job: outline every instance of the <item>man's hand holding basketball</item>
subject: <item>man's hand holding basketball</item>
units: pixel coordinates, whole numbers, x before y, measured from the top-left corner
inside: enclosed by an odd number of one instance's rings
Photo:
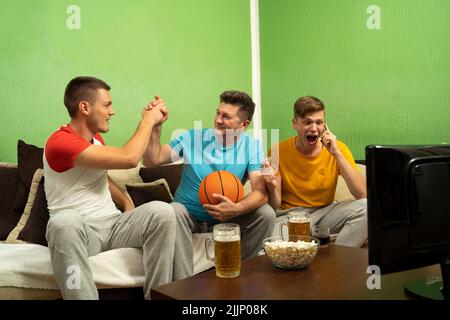
[[[218,194],[213,194],[213,197],[220,200],[220,203],[216,205],[208,204],[204,204],[203,207],[207,213],[211,215],[215,219],[222,222],[230,219],[238,215],[239,215],[238,209],[238,205],[225,196]]]

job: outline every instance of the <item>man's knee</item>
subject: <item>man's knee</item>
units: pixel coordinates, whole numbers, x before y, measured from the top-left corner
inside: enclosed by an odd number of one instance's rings
[[[274,210],[270,205],[266,204],[265,204],[255,210],[253,214],[257,215],[258,219],[264,221],[266,224],[274,226],[276,218],[276,214]]]
[[[46,239],[50,242],[52,238],[59,237],[71,237],[74,235],[79,234],[84,228],[84,224],[82,216],[75,211],[65,211],[57,213],[51,216],[47,224]]]
[[[337,210],[344,212],[346,216],[350,216],[367,215],[367,201],[366,197],[361,199],[353,200],[348,200],[344,202],[339,203],[336,207],[334,207],[332,211]]]
[[[147,226],[151,224],[161,224],[165,222],[175,222],[175,213],[173,208],[168,203],[160,201],[153,201],[148,203],[141,205],[137,211],[136,214],[140,215],[143,224]]]
[[[360,198],[362,199],[354,200],[354,203],[358,206],[363,208],[367,208],[367,198]]]
[[[51,216],[48,222],[47,226],[47,230],[49,230],[52,232],[58,232],[65,231],[69,229],[77,230],[83,228],[84,222],[82,216],[75,211],[64,211]]]
[[[367,217],[367,199],[365,198],[361,198],[363,199],[360,199],[353,201],[352,205],[356,214],[362,217]]]

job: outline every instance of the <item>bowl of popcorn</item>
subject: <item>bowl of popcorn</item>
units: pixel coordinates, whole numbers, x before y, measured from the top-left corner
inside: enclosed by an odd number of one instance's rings
[[[263,241],[263,248],[266,255],[276,267],[292,270],[293,269],[300,269],[308,266],[316,256],[320,242],[317,238],[310,236],[292,236],[281,235],[277,236],[274,236],[267,238]]]

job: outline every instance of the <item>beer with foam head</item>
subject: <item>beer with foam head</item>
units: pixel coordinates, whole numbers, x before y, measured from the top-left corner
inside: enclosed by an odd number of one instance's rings
[[[218,224],[213,227],[214,253],[215,257],[214,257],[216,272],[216,276],[222,278],[233,278],[240,275],[241,257],[240,230],[239,225],[228,223]],[[207,257],[212,260],[209,256],[207,248],[206,249]]]
[[[301,217],[293,216],[288,218],[288,234],[290,238],[290,241],[295,241],[292,239],[296,237],[293,236],[303,235],[308,236],[310,235],[310,220],[305,217]]]
[[[240,273],[241,257],[240,239],[239,235],[233,235],[235,236],[214,237],[215,264],[216,272],[217,276],[221,278],[233,278],[239,276]]]
[[[296,236],[310,236],[310,216],[308,213],[296,212],[289,212],[288,215],[288,219],[287,223],[288,224],[284,223],[280,225],[280,231],[283,235],[283,225],[287,225],[288,229],[289,241],[296,241]]]

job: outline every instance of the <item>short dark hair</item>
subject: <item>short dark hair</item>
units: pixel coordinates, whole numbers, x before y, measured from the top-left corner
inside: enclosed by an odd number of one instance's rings
[[[78,105],[80,101],[87,101],[94,104],[97,92],[95,92],[99,89],[104,89],[109,91],[111,89],[110,86],[103,81],[99,79],[94,77],[85,76],[81,76],[72,79],[68,84],[65,90],[64,99],[64,104],[68,110],[70,116],[73,117],[75,116],[78,109]]]
[[[244,92],[232,90],[224,91],[220,96],[220,102],[240,107],[239,108],[239,115],[242,120],[247,120],[251,121],[254,113],[255,108],[255,104],[250,96]]]
[[[314,112],[321,111],[325,109],[323,102],[319,99],[315,97],[311,96],[305,96],[300,98],[295,102],[294,107],[294,118],[301,117],[299,118],[303,118],[308,114]]]

